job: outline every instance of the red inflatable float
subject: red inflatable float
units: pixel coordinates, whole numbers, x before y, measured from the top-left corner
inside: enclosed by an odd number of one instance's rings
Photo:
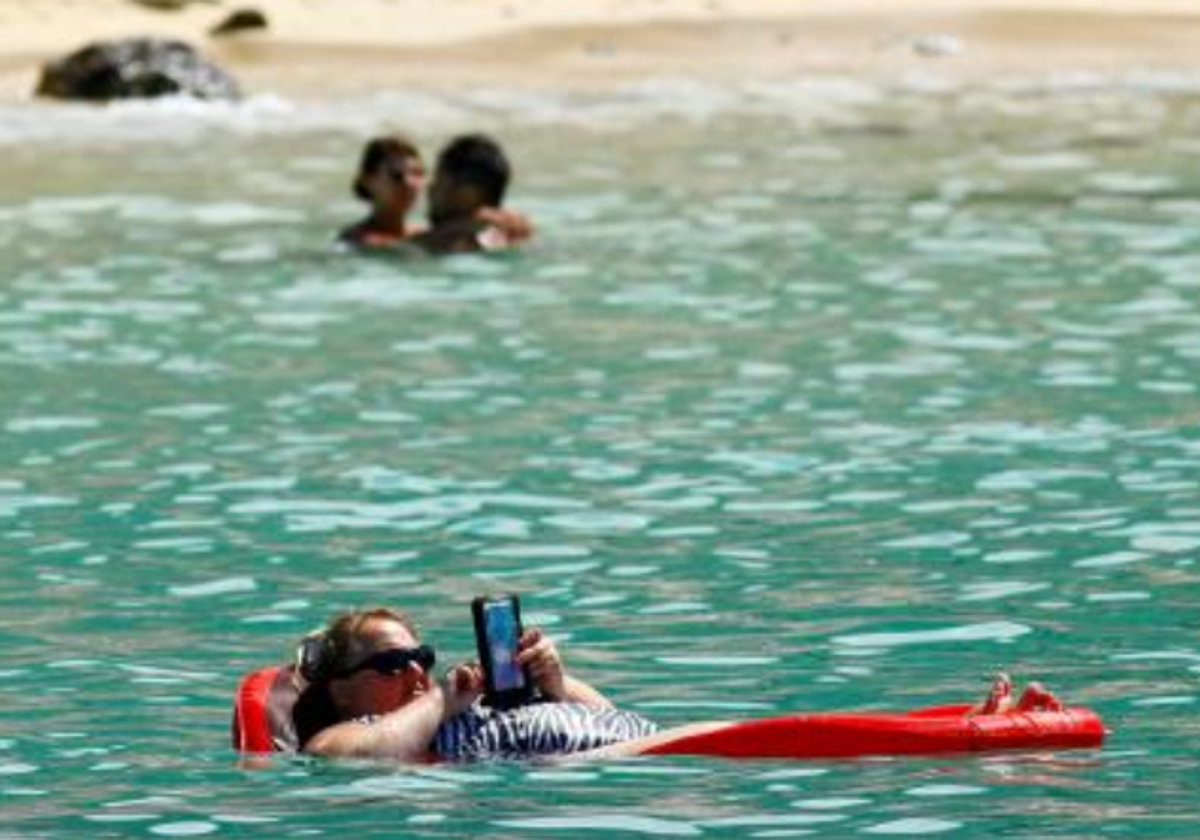
[[[714,756],[743,759],[807,759],[893,756],[944,755],[1001,750],[1046,750],[1100,747],[1107,732],[1099,716],[1086,708],[1067,708],[1060,711],[1015,711],[984,715],[968,715],[971,705],[951,705],[927,708],[905,713],[832,713],[789,715],[730,724],[711,731],[682,737],[647,749],[644,754]]]
[[[643,754],[711,756],[738,759],[813,759],[894,756],[948,755],[1003,750],[1052,750],[1100,747],[1108,733],[1101,719],[1089,709],[1074,706],[1057,711],[1011,711],[994,714],[968,714],[972,706],[963,704],[932,707],[904,713],[877,712],[797,714],[733,723],[698,733],[686,734],[646,749]],[[232,732],[233,747],[246,754],[296,750],[296,737],[290,714],[298,693],[298,681],[292,666],[264,668],[245,676],[235,698]]]
[[[291,713],[301,689],[301,680],[293,666],[278,666],[265,668],[252,672],[243,678],[235,694],[231,730],[232,746],[241,753],[293,752],[299,748]]]

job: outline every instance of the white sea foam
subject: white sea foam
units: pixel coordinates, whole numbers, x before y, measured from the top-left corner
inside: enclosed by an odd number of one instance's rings
[[[155,195],[111,193],[103,196],[54,198],[34,197],[23,208],[27,219],[45,224],[73,224],[80,216],[105,215],[127,222],[157,226],[196,225],[207,227],[238,227],[251,224],[286,224],[303,220],[304,214],[298,211],[240,201],[208,202],[187,202],[168,199]]]
[[[693,824],[684,821],[611,813],[595,813],[566,817],[537,817],[496,821],[495,826],[533,832],[558,832],[568,835],[599,831],[656,836],[700,836],[703,832]]]
[[[884,835],[920,836],[957,830],[962,827],[962,823],[947,820],[928,818],[905,818],[882,823],[862,829],[862,833]]]
[[[1030,627],[1015,622],[995,621],[949,627],[943,629],[902,632],[887,632],[840,635],[831,640],[836,646],[847,648],[887,649],[899,646],[946,643],[958,643],[976,641],[1010,642],[1032,631]]]
[[[182,598],[196,598],[257,591],[258,586],[255,580],[249,577],[230,577],[196,584],[171,586],[167,588],[171,595]]]
[[[340,100],[296,101],[266,92],[235,103],[203,101],[182,97],[117,102],[105,105],[34,102],[0,105],[0,147],[51,143],[60,147],[106,145],[192,143],[211,135],[278,136],[324,132],[360,137],[394,125],[399,114],[407,126],[420,126],[423,133],[446,134],[468,125],[513,121],[523,125],[580,126],[602,132],[658,123],[666,117],[698,122],[727,113],[779,114],[801,123],[823,122],[850,114],[903,104],[913,114],[925,99],[955,95],[984,110],[1010,110],[1028,96],[1077,97],[1099,94],[1134,99],[1147,93],[1186,94],[1200,91],[1200,73],[1134,71],[1117,74],[1065,74],[1046,79],[1012,77],[969,89],[927,70],[882,85],[850,78],[803,78],[788,80],[718,83],[666,77],[651,79],[599,93],[568,93],[543,89],[483,88],[451,95],[394,91]],[[1019,169],[1026,165],[1074,168],[1079,161],[1052,158],[1009,162]]]

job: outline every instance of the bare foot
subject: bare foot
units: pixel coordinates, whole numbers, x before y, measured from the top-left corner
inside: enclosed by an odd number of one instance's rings
[[[998,672],[995,676],[988,694],[983,702],[973,710],[972,714],[997,714],[1009,710],[1012,706],[1012,683],[1008,675],[1003,672]]]
[[[1063,710],[1063,705],[1055,695],[1038,682],[1034,682],[1029,684],[1021,696],[1016,706],[1017,710],[1022,712],[1037,711],[1059,711]]]

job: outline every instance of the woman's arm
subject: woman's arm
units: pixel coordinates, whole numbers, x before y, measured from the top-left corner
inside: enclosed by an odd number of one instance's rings
[[[566,675],[564,679],[563,695],[557,698],[562,701],[580,703],[598,709],[606,709],[613,708],[613,704],[598,690],[589,684],[576,678]]]
[[[518,663],[527,667],[537,686],[545,696],[557,701],[579,703],[595,708],[603,709],[612,708],[613,704],[596,689],[588,684],[567,674],[556,644],[538,628],[529,628],[522,637],[517,657]]]
[[[460,666],[447,674],[445,681],[432,683],[429,690],[406,705],[371,722],[346,721],[326,728],[312,738],[305,747],[305,752],[328,757],[383,758],[411,762],[420,762],[429,759],[431,743],[441,723],[459,714],[471,704],[478,695],[482,680],[475,668]]]
[[[498,241],[499,247],[508,247],[520,244],[531,239],[534,234],[534,228],[530,219],[518,211],[506,208],[492,207],[481,207],[475,214],[476,219],[489,225],[501,235]]]

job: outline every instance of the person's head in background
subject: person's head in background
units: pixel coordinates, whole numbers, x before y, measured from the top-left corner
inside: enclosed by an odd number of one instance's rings
[[[468,134],[453,139],[439,154],[432,183],[429,188],[429,220],[435,226],[458,220],[472,218],[483,208],[497,208],[501,206],[512,174],[511,166],[503,150],[496,141],[484,134]]]
[[[406,222],[407,216],[420,197],[426,183],[426,168],[419,152],[412,142],[399,134],[373,138],[364,147],[358,172],[353,184],[353,194],[371,205],[371,215],[359,227],[363,233],[402,236],[407,233]]]

